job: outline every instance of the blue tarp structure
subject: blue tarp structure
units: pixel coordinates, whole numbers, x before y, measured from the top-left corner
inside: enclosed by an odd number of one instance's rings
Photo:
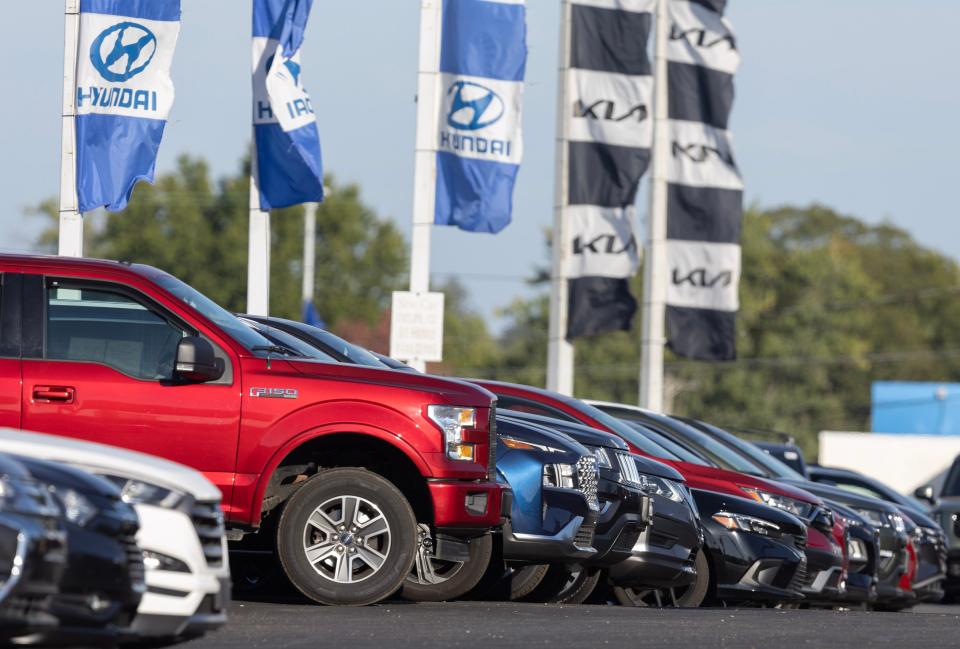
[[[872,384],[872,403],[871,416],[873,432],[889,433],[947,435],[960,435],[960,383],[950,383],[877,381]]]

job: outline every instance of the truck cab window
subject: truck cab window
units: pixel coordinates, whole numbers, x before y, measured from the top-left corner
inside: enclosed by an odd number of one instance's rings
[[[55,281],[47,286],[45,358],[53,360],[82,361],[102,363],[134,378],[153,380],[172,378],[177,346],[185,332],[139,302],[123,294],[100,289],[60,287]]]

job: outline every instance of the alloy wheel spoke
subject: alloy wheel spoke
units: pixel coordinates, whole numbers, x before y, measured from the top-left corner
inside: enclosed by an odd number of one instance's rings
[[[327,541],[305,548],[305,552],[307,559],[311,564],[315,564],[326,559],[335,554],[336,542],[330,541]]]
[[[309,516],[308,523],[318,529],[329,537],[336,534],[335,522],[330,519],[325,512],[318,510]]]
[[[384,516],[380,515],[360,526],[358,532],[366,538],[374,537],[388,531],[389,527]]]
[[[356,548],[357,552],[357,556],[372,569],[376,570],[383,564],[387,556],[367,547],[359,546]]]
[[[335,571],[335,580],[342,583],[348,583],[352,582],[352,557],[351,557],[345,553],[338,555]]]
[[[359,499],[351,496],[347,496],[342,499],[342,517],[341,524],[345,526],[347,529],[356,524],[359,507]]]

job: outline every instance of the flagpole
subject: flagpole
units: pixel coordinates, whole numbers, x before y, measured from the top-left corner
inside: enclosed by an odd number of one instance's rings
[[[251,166],[249,208],[247,312],[253,315],[269,315],[270,267],[270,249],[271,243],[270,220],[270,212],[261,209],[260,200],[258,166],[255,133],[251,156]]]
[[[431,230],[434,220],[435,206],[437,115],[439,103],[439,71],[442,0],[421,0],[417,92],[417,103],[413,210],[412,219],[410,273],[410,291],[414,293],[424,293],[429,291],[430,276]],[[421,371],[425,371],[425,363],[421,361],[410,361],[411,366]]]
[[[302,305],[306,305],[313,300],[315,275],[315,243],[317,202],[310,202],[305,204],[304,209],[303,271],[302,284]]]
[[[571,31],[570,19],[571,7],[569,0],[563,0],[561,7],[561,27],[559,72],[557,102],[557,127],[556,136],[554,221],[552,233],[552,263],[549,325],[548,336],[547,389],[572,396],[574,373],[574,345],[567,340],[569,287],[566,275],[566,258],[569,253],[566,243],[568,239],[568,184],[569,180],[568,149],[570,109],[568,77],[570,63]]]
[[[58,254],[62,256],[79,257],[83,255],[83,219],[78,209],[76,153],[76,76],[80,20],[79,5],[81,0],[65,0],[64,58],[62,108],[59,219],[59,231]]]
[[[653,120],[654,126],[647,250],[644,261],[644,292],[639,391],[639,405],[658,412],[663,410],[665,325],[665,300],[668,277],[666,254],[667,175],[670,140],[668,116],[667,42],[669,34],[668,0],[657,0],[655,20],[654,93]]]

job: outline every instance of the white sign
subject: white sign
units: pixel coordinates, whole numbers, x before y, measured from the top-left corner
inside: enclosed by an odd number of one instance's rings
[[[390,344],[390,356],[399,360],[411,361],[438,362],[442,360],[443,337],[444,294],[435,292],[420,293],[395,291],[392,297],[392,306]]]

